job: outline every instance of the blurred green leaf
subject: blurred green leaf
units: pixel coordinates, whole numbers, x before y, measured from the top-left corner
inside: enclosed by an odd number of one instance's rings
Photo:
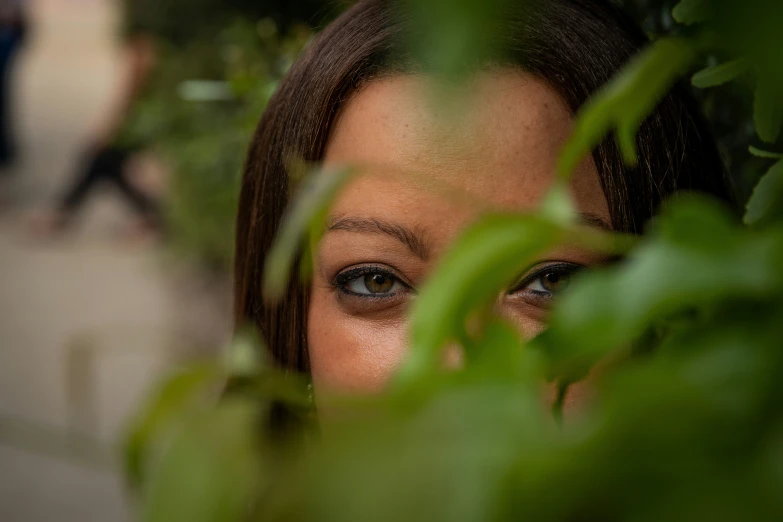
[[[783,159],[774,164],[761,179],[756,186],[750,199],[747,204],[747,208],[744,220],[747,225],[756,225],[775,216],[780,215],[783,202]]]
[[[540,206],[539,213],[542,217],[549,219],[556,223],[566,226],[575,222],[577,218],[576,210],[570,188],[567,183],[558,180],[546,195]]]
[[[692,84],[697,87],[702,88],[712,87],[726,83],[733,80],[745,72],[749,69],[748,65],[743,59],[737,59],[722,64],[706,68],[696,73],[692,78]]]
[[[259,490],[262,471],[258,440],[254,427],[259,415],[259,406],[253,399],[225,399],[212,410],[202,412],[192,418],[176,433],[152,472],[141,519],[145,522],[167,522],[178,520],[193,522],[245,522],[253,506],[254,494]]]
[[[133,418],[127,431],[126,440],[124,444],[125,474],[132,486],[138,487],[146,481],[147,469],[160,441],[180,422],[204,399],[204,394],[210,391],[214,391],[213,387],[225,375],[217,364],[197,364],[173,373],[160,383],[150,399],[144,405],[142,410]]]
[[[781,98],[781,93],[776,87],[775,82],[765,76],[761,76],[758,80],[754,100],[754,119],[756,126],[756,130],[760,138],[767,143],[774,143],[779,135],[781,126],[783,123],[783,98]]]
[[[510,381],[498,382],[485,380],[480,383],[448,387],[426,397],[426,403],[410,417],[391,416],[379,410],[371,421],[336,422],[337,433],[325,441],[323,449],[311,463],[314,474],[311,491],[306,496],[313,501],[306,508],[307,520],[327,522],[337,517],[344,522],[360,522],[370,520],[381,522],[446,520],[472,522],[493,520],[498,507],[498,492],[507,481],[507,473],[515,463],[514,458],[519,452],[539,454],[557,441],[557,434],[539,398],[526,387],[513,385]]]
[[[403,12],[410,16],[416,29],[408,42],[420,60],[435,76],[453,80],[461,78],[482,59],[492,54],[495,49],[493,39],[497,34],[505,9],[514,3],[510,0],[432,0],[426,1],[406,0],[403,5]],[[515,8],[524,9],[523,3]]]
[[[682,0],[672,9],[672,16],[677,22],[688,25],[702,22],[706,19],[708,10],[706,5],[708,0]]]
[[[261,340],[251,331],[243,331],[236,335],[225,352],[224,363],[228,375],[235,377],[251,377],[259,375],[268,363],[265,359],[266,353],[266,348]]]
[[[672,204],[657,221],[652,237],[646,241],[616,271],[588,274],[563,296],[552,316],[549,331],[542,336],[541,342],[555,362],[555,373],[570,381],[582,378],[590,367],[612,350],[623,350],[655,320],[697,306],[743,296],[765,296],[780,291],[783,275],[779,269],[783,261],[783,242],[780,235],[749,235],[731,219],[725,211],[714,203],[697,199],[683,199]]]
[[[506,321],[499,318],[493,318],[484,325],[481,331],[479,341],[481,349],[473,349],[472,357],[468,364],[488,371],[498,383],[505,378],[510,378],[515,382],[520,382],[521,372],[526,371],[521,365],[521,358],[524,352],[524,343],[521,338],[519,331]]]
[[[763,158],[774,159],[783,159],[783,153],[774,152],[763,150],[753,146],[749,146],[749,152],[755,156]]]
[[[411,352],[397,376],[398,383],[403,385],[438,367],[445,345],[450,342],[462,343],[471,337],[467,323],[472,312],[478,312],[493,302],[499,291],[509,284],[534,262],[535,256],[558,241],[565,234],[560,227],[550,222],[534,216],[508,215],[494,215],[485,217],[465,231],[443,258],[438,269],[417,298],[411,314]]]
[[[615,135],[626,163],[635,164],[637,159],[636,146],[636,134],[642,122],[678,78],[685,73],[699,54],[696,44],[690,40],[675,38],[664,38],[656,42],[638,56],[583,107],[577,115],[573,134],[561,154],[557,170],[560,177],[569,177],[580,161],[596,147],[610,129],[615,128]]]
[[[305,180],[285,215],[273,247],[267,257],[264,273],[264,297],[271,300],[279,299],[286,290],[298,254],[311,243],[323,228],[331,204],[341,189],[354,174],[354,170],[345,168],[337,170],[316,170]]]

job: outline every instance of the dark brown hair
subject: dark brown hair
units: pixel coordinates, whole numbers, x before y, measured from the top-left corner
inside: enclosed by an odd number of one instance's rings
[[[411,24],[391,0],[362,0],[342,15],[317,36],[281,83],[261,119],[250,148],[243,177],[237,225],[235,277],[235,318],[238,325],[249,323],[259,328],[275,361],[285,369],[309,371],[306,334],[309,289],[295,277],[282,301],[272,306],[263,301],[261,289],[265,255],[269,250],[290,197],[291,187],[284,163],[292,153],[308,162],[322,161],[330,131],[344,102],[365,83],[382,75],[414,69],[405,40],[411,35]],[[643,34],[620,9],[603,0],[526,0],[510,13],[498,35],[502,57],[495,60],[524,70],[546,82],[557,91],[574,112],[648,42]],[[608,138],[592,153],[609,206],[614,229],[638,234],[647,220],[654,215],[663,200],[677,191],[699,191],[728,199],[723,166],[708,128],[686,88],[677,85],[646,119],[637,137],[639,160],[637,168],[626,168],[614,140]]]

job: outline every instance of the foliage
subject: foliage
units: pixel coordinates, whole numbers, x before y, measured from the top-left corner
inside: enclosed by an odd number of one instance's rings
[[[165,208],[165,217],[174,249],[221,273],[229,272],[233,250],[233,231],[242,164],[253,130],[277,82],[309,37],[311,32],[303,26],[295,26],[283,37],[270,17],[254,23],[240,18],[223,28],[214,39],[192,42],[186,46],[162,45],[153,84],[136,108],[122,138],[133,143],[150,143],[166,162],[170,175]]]
[[[154,36],[159,45],[155,79],[133,111],[121,138],[135,145],[151,145],[166,162],[171,176],[165,200],[165,220],[170,241],[176,252],[222,275],[230,272],[233,250],[233,229],[241,169],[250,137],[274,87],[311,35],[311,28],[321,25],[333,17],[340,3],[326,5],[320,0],[133,0],[125,2],[126,32],[141,31]]]
[[[738,194],[740,201],[747,200],[765,164],[748,152],[748,147],[758,141],[753,120],[753,105],[752,76],[747,68],[736,81],[715,85],[711,89],[695,88],[695,94],[712,126]],[[654,38],[665,36],[690,37],[701,28],[699,16],[705,16],[704,1],[682,2],[675,0],[622,0],[621,2],[640,23],[649,35]],[[731,56],[713,47],[710,52],[703,53],[694,65],[699,64],[707,70],[732,63]],[[703,76],[697,73],[693,79],[695,86],[702,87]],[[741,63],[747,67],[747,62],[740,60],[736,65]]]
[[[302,245],[304,231],[309,232],[309,238],[316,241],[327,217],[331,202],[343,186],[351,179],[353,172],[347,168],[336,172],[324,172],[319,175],[309,177],[298,192],[298,204],[287,213],[281,226],[277,241],[277,246],[269,256],[267,263],[270,268],[265,271],[264,288],[265,298],[272,300],[281,299],[289,283],[290,267],[295,264],[301,248],[308,249],[309,243]],[[307,255],[303,263],[308,276],[312,263]]]
[[[616,127],[616,136],[626,163],[635,164],[637,155],[635,137],[643,120],[654,108],[658,101],[671,87],[675,80],[687,70],[697,55],[698,49],[686,40],[667,38],[656,42],[627,66],[623,80],[613,82],[581,109],[573,139],[563,154],[558,169],[561,176],[568,176],[582,158],[589,153],[612,127]]]
[[[136,432],[152,434],[132,439],[133,469],[147,470],[142,490],[145,520],[390,520],[534,520],[538,521],[773,520],[783,519],[783,350],[783,279],[782,164],[778,153],[755,150],[754,166],[775,161],[752,194],[743,226],[716,202],[691,196],[672,200],[638,243],[597,231],[589,235],[548,207],[528,216],[488,216],[470,228],[445,256],[439,270],[421,291],[411,321],[412,351],[393,388],[378,398],[333,398],[355,414],[331,422],[323,437],[293,441],[259,428],[257,438],[248,438],[250,418],[261,428],[281,401],[301,411],[304,383],[260,363],[240,366],[239,382],[221,403],[180,409],[181,417],[166,413],[169,437],[156,437],[147,427],[172,405],[172,395],[163,391],[137,420]],[[628,162],[635,153],[626,143],[670,82],[700,60],[719,55],[723,65],[698,73],[694,82],[707,86],[734,79],[755,98],[754,120],[759,139],[772,143],[779,128],[783,65],[773,58],[781,48],[783,7],[760,0],[739,3],[720,0],[685,0],[674,13],[690,32],[649,48],[582,110],[563,158],[562,175],[613,126],[618,127]],[[578,238],[597,250],[626,254],[615,266],[583,275],[559,300],[548,330],[525,345],[508,325],[485,310],[488,298],[510,282],[527,256],[568,238]],[[298,216],[276,254],[288,260],[293,249],[307,247],[314,230],[313,220],[339,187],[331,186],[298,199],[290,215]],[[543,378],[557,383],[560,393],[553,410],[557,417],[566,388],[592,371],[595,396],[590,407],[559,425],[540,397]],[[454,340],[464,345],[469,360],[463,370],[445,372],[437,352]],[[468,40],[478,37],[491,13],[458,17]],[[237,371],[221,369],[203,385],[202,393]],[[267,281],[285,277],[290,264],[272,264]],[[495,3],[462,1],[475,11],[496,8]],[[433,31],[448,46],[453,31]],[[449,5],[434,2],[430,20]],[[241,341],[232,350],[247,350]]]

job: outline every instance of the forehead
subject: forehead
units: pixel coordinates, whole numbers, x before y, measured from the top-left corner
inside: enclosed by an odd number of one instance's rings
[[[465,220],[476,209],[456,202],[473,201],[476,207],[521,210],[534,208],[553,181],[558,154],[571,132],[573,120],[569,109],[553,89],[533,76],[515,70],[501,70],[475,75],[459,95],[441,106],[451,107],[448,111],[439,110],[441,100],[434,96],[426,77],[417,75],[400,75],[371,82],[354,95],[345,106],[330,137],[325,159],[325,164],[357,164],[368,174],[352,182],[337,201],[335,214],[376,214],[386,211],[419,214],[447,212],[461,214]],[[595,167],[587,157],[574,176],[573,191],[580,210],[606,216],[608,212]],[[450,187],[452,197],[443,197]]]

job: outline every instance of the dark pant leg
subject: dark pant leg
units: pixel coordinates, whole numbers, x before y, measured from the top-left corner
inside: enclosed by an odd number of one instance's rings
[[[127,161],[134,151],[119,147],[106,147],[89,156],[79,174],[62,199],[60,206],[61,212],[71,215],[78,211],[90,193],[98,183],[104,181],[114,184],[120,192],[121,196],[130,204],[133,210],[144,218],[157,221],[158,213],[156,202],[150,197],[135,187],[128,181],[126,171]]]
[[[20,29],[6,25],[0,27],[0,165],[9,163],[14,159],[15,147],[12,123],[12,109],[11,100],[12,78],[11,74],[14,58],[20,44],[22,35]]]
[[[151,197],[131,184],[127,175],[127,166],[128,160],[132,153],[130,150],[119,150],[115,149],[118,155],[116,163],[116,168],[109,170],[106,177],[107,181],[111,181],[117,188],[136,213],[145,219],[158,223],[158,209],[157,202]]]
[[[100,150],[85,157],[77,171],[72,183],[67,188],[59,204],[59,210],[65,214],[72,215],[76,213],[82,206],[88,195],[95,187],[104,175],[109,164],[109,159],[106,154],[105,150]]]

